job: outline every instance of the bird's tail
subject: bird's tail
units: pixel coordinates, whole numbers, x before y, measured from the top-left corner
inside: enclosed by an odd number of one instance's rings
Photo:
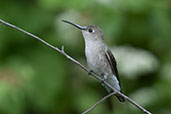
[[[120,102],[125,102],[125,98],[117,94],[115,96],[117,97]],[[110,88],[106,86],[105,87],[109,93],[112,93],[114,91],[110,89],[112,88]],[[123,92],[121,91],[120,91],[121,93]]]
[[[125,98],[119,95],[116,95],[116,96],[120,102],[125,102]]]

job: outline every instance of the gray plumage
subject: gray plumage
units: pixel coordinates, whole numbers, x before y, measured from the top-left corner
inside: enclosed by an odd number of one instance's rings
[[[65,22],[73,25],[81,30],[84,37],[85,43],[85,53],[87,61],[88,66],[90,70],[91,70],[98,75],[118,91],[122,92],[120,82],[118,75],[117,66],[116,61],[113,55],[108,47],[104,41],[104,35],[102,30],[98,27],[94,25],[88,26],[83,26],[83,27],[65,20],[63,21]],[[121,102],[124,102],[125,100],[124,98],[118,95],[116,95]],[[104,85],[108,92],[113,92],[113,90],[107,86]]]

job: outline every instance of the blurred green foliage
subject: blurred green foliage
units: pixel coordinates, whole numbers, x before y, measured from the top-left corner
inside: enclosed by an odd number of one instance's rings
[[[155,114],[170,114],[171,112],[171,52],[171,1],[167,0],[88,0],[71,0],[69,1],[59,0],[1,0],[0,5],[0,18],[16,25],[32,33],[41,37],[45,40],[58,47],[65,46],[65,51],[70,55],[86,65],[84,53],[84,42],[80,31],[69,25],[62,23],[60,19],[65,19],[81,25],[88,25],[93,24],[97,25],[104,30],[106,43],[110,46],[118,62],[118,66],[123,89],[124,93],[129,96],[141,105],[150,111]],[[106,90],[96,81],[89,76],[77,66],[58,53],[36,40],[18,31],[0,24],[0,114],[79,114],[91,106],[101,98],[107,94]],[[143,114],[140,110],[128,103],[121,104],[114,96],[105,102],[99,105],[89,114]]]

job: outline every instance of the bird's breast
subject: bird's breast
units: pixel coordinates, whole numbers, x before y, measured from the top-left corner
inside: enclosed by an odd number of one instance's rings
[[[104,50],[103,48],[97,45],[93,44],[93,45],[86,46],[85,49],[85,53],[87,61],[87,63],[90,69],[94,71],[94,72],[98,72],[98,73],[103,71],[104,68],[105,70],[105,66],[106,68],[108,64],[106,64],[106,62]]]

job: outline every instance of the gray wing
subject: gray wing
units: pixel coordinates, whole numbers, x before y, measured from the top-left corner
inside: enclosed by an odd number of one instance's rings
[[[108,48],[105,52],[105,54],[106,58],[109,63],[110,66],[112,70],[112,73],[116,76],[118,81],[119,81],[119,85],[120,85],[120,81],[118,75],[117,64],[115,59],[113,55],[109,49]]]
[[[113,55],[109,49],[107,49],[105,53],[106,59],[107,59],[109,63],[113,73],[116,77],[119,83],[120,88],[120,92],[122,92],[119,78],[118,76],[117,65],[116,61]],[[120,102],[124,102],[125,100],[125,98],[121,96],[117,95],[116,96],[119,100]]]

